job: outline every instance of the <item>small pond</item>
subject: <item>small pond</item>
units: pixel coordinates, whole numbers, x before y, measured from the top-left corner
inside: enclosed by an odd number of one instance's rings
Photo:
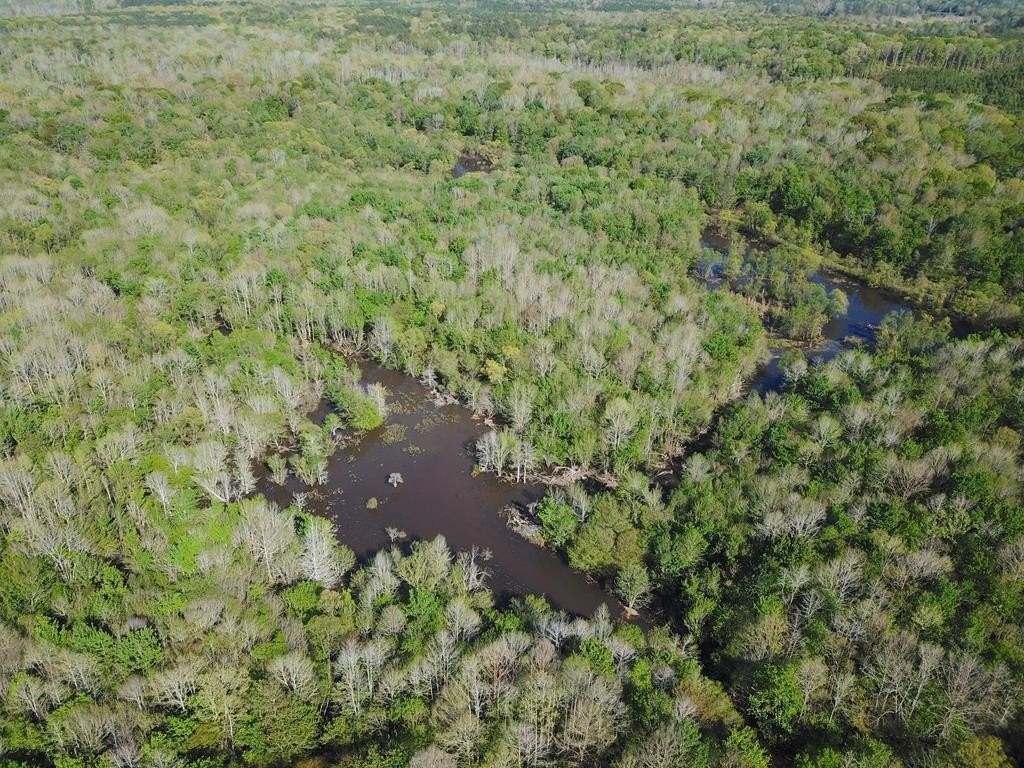
[[[464,150],[460,155],[451,171],[453,178],[460,178],[468,173],[481,172],[485,173],[492,171],[494,167],[492,162],[485,156],[477,152],[470,150]]]

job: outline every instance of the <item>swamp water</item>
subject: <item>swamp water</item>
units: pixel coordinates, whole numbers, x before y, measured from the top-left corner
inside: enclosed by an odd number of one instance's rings
[[[909,312],[913,309],[895,294],[838,276],[816,271],[810,277],[811,282],[821,285],[828,293],[838,287],[847,297],[849,306],[847,312],[828,321],[823,328],[820,340],[804,350],[809,360],[831,360],[847,349],[862,346],[869,347],[874,344],[878,328],[886,316],[895,312]],[[749,389],[761,394],[781,388],[784,376],[779,365],[782,348],[770,348],[771,357],[758,371],[749,383]],[[701,234],[701,247],[724,254],[728,252],[729,240],[710,228]],[[713,289],[722,285],[720,281],[712,279],[705,282],[706,286]]]
[[[470,150],[466,150],[461,153],[452,169],[451,174],[453,178],[460,178],[468,173],[473,173],[477,172],[486,173],[493,170],[493,163],[486,157],[476,152]]]
[[[405,542],[443,535],[453,550],[487,549],[493,557],[484,564],[491,574],[488,584],[500,600],[511,595],[542,594],[557,608],[578,615],[589,615],[603,603],[615,614],[623,610],[616,599],[550,551],[530,543],[508,527],[503,510],[510,505],[525,506],[544,497],[544,486],[507,483],[490,474],[473,475],[475,441],[489,429],[461,405],[437,405],[428,389],[410,376],[367,362],[360,362],[363,383],[381,383],[388,389],[389,416],[383,426],[352,439],[340,446],[329,460],[327,484],[310,489],[290,473],[284,487],[262,478],[256,490],[283,507],[291,503],[295,493],[307,492],[307,509],[335,521],[339,538],[363,560],[392,543],[386,528],[398,529],[408,534]],[[403,482],[395,486],[388,483],[389,475],[400,472]]]
[[[283,487],[263,476],[256,490],[283,507],[291,504],[296,493],[307,493],[306,508],[335,522],[339,539],[364,560],[392,543],[388,528],[405,533],[399,545],[443,535],[453,550],[487,550],[492,557],[483,564],[490,573],[488,584],[500,601],[514,595],[541,594],[556,608],[572,614],[589,616],[603,603],[616,615],[624,611],[619,601],[550,551],[532,544],[508,527],[505,511],[509,506],[523,508],[544,498],[544,486],[507,483],[490,474],[473,475],[475,441],[490,429],[459,404],[436,404],[430,390],[411,377],[362,360],[362,383],[380,383],[387,389],[389,416],[382,427],[346,441],[329,459],[327,484],[309,489],[291,472]],[[452,177],[493,170],[490,160],[468,149],[462,152],[452,170]],[[324,404],[313,417],[321,422],[327,410]],[[394,472],[403,480],[397,486],[388,482]]]
[[[283,507],[291,503],[296,493],[307,493],[307,508],[335,522],[340,539],[363,560],[392,543],[387,529],[402,531],[409,541],[444,536],[453,550],[487,549],[492,556],[485,564],[491,575],[488,583],[500,601],[514,595],[537,594],[545,596],[553,606],[572,614],[589,615],[602,603],[621,616],[622,604],[579,571],[573,569],[552,552],[532,544],[508,527],[504,510],[510,506],[524,507],[543,498],[545,488],[539,485],[507,483],[489,474],[473,476],[475,441],[489,429],[460,405],[436,403],[430,390],[411,377],[369,362],[362,362],[362,382],[383,384],[388,392],[389,417],[382,427],[349,440],[329,459],[327,484],[310,489],[291,473],[283,487],[261,478],[257,490]],[[876,328],[889,312],[909,310],[906,304],[880,290],[817,273],[811,279],[829,290],[839,286],[849,298],[849,311],[825,325],[822,342],[806,352],[811,359],[831,359],[853,344],[874,343]],[[778,349],[749,384],[752,390],[763,393],[782,385]],[[453,176],[490,169],[489,163],[482,157],[465,152],[453,170]],[[702,245],[719,250],[727,247],[715,233],[705,232]],[[402,482],[394,486],[387,481],[393,472],[401,474]],[[323,406],[316,416],[321,421],[326,412]]]

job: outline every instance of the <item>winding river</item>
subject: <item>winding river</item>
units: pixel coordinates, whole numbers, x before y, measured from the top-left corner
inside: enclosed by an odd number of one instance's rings
[[[284,507],[292,502],[296,493],[307,493],[307,508],[335,521],[340,539],[364,559],[395,541],[428,539],[441,534],[455,550],[481,549],[489,552],[490,585],[500,600],[513,595],[543,594],[553,606],[572,614],[589,615],[602,603],[621,616],[622,604],[583,574],[573,569],[552,552],[529,543],[508,527],[503,511],[511,505],[523,507],[542,498],[545,489],[539,485],[507,483],[489,474],[473,476],[475,441],[489,429],[459,405],[437,403],[428,389],[407,375],[367,362],[361,363],[365,383],[381,382],[387,389],[390,414],[383,427],[355,437],[338,449],[329,461],[327,485],[310,490],[291,473],[283,487],[262,477],[257,490]],[[821,342],[806,353],[812,358],[831,359],[852,344],[871,344],[877,327],[888,313],[909,309],[899,298],[867,286],[818,273],[811,278],[829,290],[839,286],[849,298],[849,311],[826,324]],[[778,364],[779,350],[773,350],[773,355],[748,385],[760,394],[779,387],[783,378]],[[453,177],[490,169],[489,163],[479,155],[464,152],[453,169]],[[729,244],[709,230],[702,239],[702,246],[722,251]],[[394,487],[387,481],[392,473],[400,473],[404,482]],[[326,412],[324,405],[315,417],[321,420]]]

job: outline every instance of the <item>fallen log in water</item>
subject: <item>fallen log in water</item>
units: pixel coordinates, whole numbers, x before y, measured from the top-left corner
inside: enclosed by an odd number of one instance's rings
[[[506,524],[508,528],[523,538],[539,546],[545,545],[540,526],[531,519],[530,514],[517,505],[509,504],[504,507],[500,513],[506,517]]]

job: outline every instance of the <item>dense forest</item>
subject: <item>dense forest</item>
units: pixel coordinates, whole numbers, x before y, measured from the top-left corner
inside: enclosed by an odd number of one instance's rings
[[[578,766],[732,768],[1011,768],[1024,765],[1024,235],[1024,46],[1015,2],[427,3],[160,3],[106,0],[0,1],[0,716],[0,768],[112,768]],[[480,423],[473,471],[543,488],[537,502],[518,510],[531,539],[607,589],[608,605],[585,617],[558,610],[541,596],[496,594],[488,584],[493,552],[451,550],[443,537],[411,540],[389,527],[392,546],[358,558],[323,507],[326,489],[344,494],[346,479],[327,470],[356,440],[386,440],[396,398],[360,373],[369,361],[415,378],[440,402],[462,404]],[[828,333],[869,290],[904,310],[852,337]],[[304,490],[275,505],[259,489],[294,482]]]

